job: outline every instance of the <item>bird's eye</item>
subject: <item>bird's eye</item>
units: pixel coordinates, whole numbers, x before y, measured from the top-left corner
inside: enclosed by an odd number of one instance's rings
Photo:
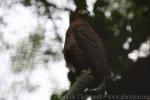
[[[77,33],[81,33],[83,31],[79,28],[77,28],[73,30],[75,31],[73,32]]]

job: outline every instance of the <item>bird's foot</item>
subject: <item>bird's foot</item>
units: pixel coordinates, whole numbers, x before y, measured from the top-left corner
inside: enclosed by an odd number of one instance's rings
[[[88,74],[86,75],[91,74],[91,71],[89,70],[82,70],[81,73],[84,74]]]

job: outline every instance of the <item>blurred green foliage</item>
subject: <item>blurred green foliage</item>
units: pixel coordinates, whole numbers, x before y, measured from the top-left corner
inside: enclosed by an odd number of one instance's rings
[[[28,40],[27,38],[26,38],[20,41],[17,46],[17,50],[15,52],[14,56],[12,56],[12,70],[15,72],[20,72],[24,70],[32,70],[34,67],[35,60],[37,53],[38,53],[42,43],[42,41],[44,38],[43,34],[40,34],[44,32],[43,31],[39,26],[38,29],[34,32],[36,33],[31,33]]]
[[[58,95],[54,94],[51,96],[51,100],[60,100]]]

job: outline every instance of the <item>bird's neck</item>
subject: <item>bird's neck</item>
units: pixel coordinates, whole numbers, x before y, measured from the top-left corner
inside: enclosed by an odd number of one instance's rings
[[[86,24],[87,22],[84,18],[80,17],[72,20],[70,20],[70,26],[76,26],[82,24]]]

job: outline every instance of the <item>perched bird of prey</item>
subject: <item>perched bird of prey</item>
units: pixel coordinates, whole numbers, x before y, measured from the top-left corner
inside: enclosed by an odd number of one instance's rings
[[[81,71],[86,70],[91,72],[95,80],[95,84],[97,85],[101,82],[106,80],[106,78],[110,77],[110,71],[108,67],[105,55],[105,50],[104,50],[102,42],[99,36],[98,35],[88,23],[84,18],[84,14],[88,12],[85,10],[77,10],[73,12],[71,12],[70,19],[70,25],[66,34],[66,36],[64,48],[64,57],[66,61],[67,66],[71,69],[70,70],[76,74],[76,76],[79,76],[81,72]]]

